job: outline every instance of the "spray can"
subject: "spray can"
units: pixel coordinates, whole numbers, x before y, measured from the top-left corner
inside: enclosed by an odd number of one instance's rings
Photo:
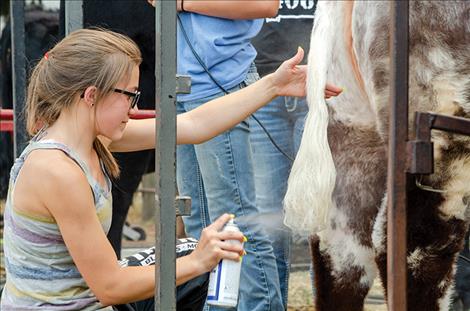
[[[222,307],[236,307],[238,301],[239,285],[241,265],[241,261],[235,261],[224,259],[219,262],[219,264],[211,271],[208,288],[207,304]],[[238,227],[234,222],[232,218],[224,227],[223,231],[240,231]],[[228,242],[239,244],[242,244],[239,240],[228,240]]]

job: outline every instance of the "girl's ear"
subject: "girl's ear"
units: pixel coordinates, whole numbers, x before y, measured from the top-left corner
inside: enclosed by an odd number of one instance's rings
[[[91,86],[84,90],[82,98],[84,100],[86,104],[90,106],[90,108],[94,106],[97,93],[97,89],[95,86]]]

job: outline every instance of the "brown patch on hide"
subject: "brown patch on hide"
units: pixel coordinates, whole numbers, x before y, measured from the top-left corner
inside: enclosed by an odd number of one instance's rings
[[[315,307],[317,311],[362,311],[364,306],[364,300],[370,288],[360,287],[360,279],[364,272],[363,270],[356,267],[344,267],[344,271],[340,276],[333,277],[331,262],[329,255],[321,252],[319,248],[320,241],[317,235],[310,238],[310,244],[313,264],[315,288],[316,290]]]
[[[371,239],[373,225],[385,191],[386,177],[386,159],[385,148],[382,140],[374,129],[350,127],[340,123],[330,124],[328,130],[329,143],[337,171],[336,183],[333,196],[337,209],[346,215],[348,220],[347,227],[358,239],[361,244],[367,247],[373,247]],[[333,219],[332,227],[337,225]]]
[[[453,218],[447,221],[440,216],[439,207],[444,201],[442,194],[425,191],[413,186],[408,193],[407,225],[408,231],[407,237],[408,259],[411,254],[415,254],[413,263],[408,262],[407,294],[408,306],[409,311],[421,310],[434,311],[439,311],[438,300],[444,296],[453,279],[453,268],[458,252],[462,249],[467,226],[464,221]],[[386,253],[381,253],[375,258],[383,284],[387,284],[386,265]],[[383,230],[387,230],[385,222]],[[384,288],[386,294],[387,289]]]

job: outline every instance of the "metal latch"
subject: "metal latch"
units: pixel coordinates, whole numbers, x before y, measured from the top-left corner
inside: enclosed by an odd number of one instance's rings
[[[176,75],[176,94],[189,94],[191,91],[191,77],[187,75]]]

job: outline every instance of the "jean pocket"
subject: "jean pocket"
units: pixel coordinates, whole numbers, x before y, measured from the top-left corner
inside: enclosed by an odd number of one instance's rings
[[[260,79],[260,77],[257,71],[256,67],[254,63],[252,63],[246,75],[245,80],[241,83],[245,86],[247,86],[254,83],[255,82]]]

